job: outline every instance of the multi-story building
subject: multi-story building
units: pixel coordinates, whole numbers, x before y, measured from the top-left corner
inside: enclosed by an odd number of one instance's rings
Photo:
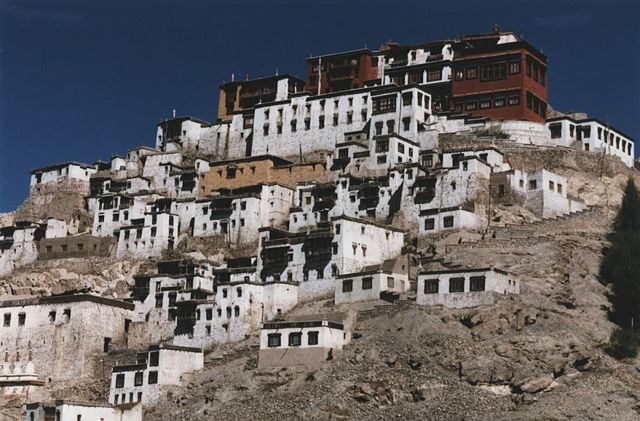
[[[289,75],[277,75],[248,80],[238,81],[233,80],[220,86],[220,90],[218,112],[218,120],[229,121],[235,112],[241,112],[246,110],[250,112],[257,104],[281,101],[287,99],[290,95],[304,90],[304,81]]]
[[[492,33],[460,37],[454,45],[453,75],[451,85],[451,95],[454,111],[505,120],[525,120],[543,123],[546,117],[547,105],[547,57],[526,41],[512,32],[501,32],[496,28]]]

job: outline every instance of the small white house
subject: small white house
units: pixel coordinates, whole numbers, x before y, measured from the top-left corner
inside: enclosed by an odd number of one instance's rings
[[[604,153],[616,156],[621,159],[623,163],[629,167],[633,167],[634,157],[634,139],[617,129],[597,119],[593,118],[575,119],[567,115],[546,120],[546,126],[550,137],[554,144],[567,147],[572,147],[584,151],[598,153]]]
[[[192,348],[169,345],[157,345],[149,347],[148,351],[137,354],[137,364],[118,366],[113,367],[109,397],[109,402],[114,405],[140,402],[147,404],[156,402],[161,394],[160,388],[164,385],[179,385],[183,374],[202,369],[204,365],[204,359],[202,350],[198,348]]]
[[[560,216],[584,209],[585,206],[583,202],[568,197],[568,179],[543,169],[535,171],[510,170],[492,175],[492,193],[497,200],[518,201],[538,217],[547,218]]]
[[[143,417],[142,405],[122,405],[116,406],[99,402],[86,402],[63,400],[58,400],[53,403],[30,403],[26,405],[26,421],[142,421]]]
[[[418,278],[416,303],[420,305],[440,305],[452,308],[464,308],[482,305],[492,305],[495,301],[495,295],[519,294],[519,282],[506,272],[496,268],[478,268],[476,269],[463,269],[421,272]]]
[[[44,167],[32,170],[30,184],[32,192],[40,186],[49,183],[59,183],[68,180],[74,180],[88,184],[91,174],[96,173],[96,166],[86,164],[79,162],[66,162],[64,163],[54,164]]]
[[[407,292],[409,288],[408,269],[406,257],[400,257],[387,261],[383,264],[366,267],[360,272],[344,274],[336,276],[334,301],[336,305],[347,303],[397,298],[397,295]]]
[[[304,365],[309,365],[331,359],[351,341],[351,332],[345,328],[345,316],[339,312],[325,315],[320,314],[305,316],[301,316],[284,321],[264,323],[260,335],[260,349],[258,363],[258,368]]]

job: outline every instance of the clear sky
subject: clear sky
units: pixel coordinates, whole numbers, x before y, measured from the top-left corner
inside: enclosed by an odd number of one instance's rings
[[[494,23],[521,34],[549,57],[549,102],[553,109],[583,111],[606,122],[640,140],[640,1],[607,0],[603,1],[426,1],[271,0],[267,1],[57,0],[0,0],[0,212],[14,209],[28,194],[29,170],[52,163],[73,160],[92,163],[141,144],[153,145],[156,123],[176,109],[178,115],[192,115],[212,122],[216,117],[218,86],[233,73],[239,78],[272,75],[276,70],[304,77],[306,56],[365,47],[376,49],[385,41],[415,43],[490,31]]]

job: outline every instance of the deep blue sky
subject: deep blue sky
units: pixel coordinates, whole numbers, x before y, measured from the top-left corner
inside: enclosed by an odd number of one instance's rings
[[[276,70],[304,77],[306,56],[369,46],[374,49],[389,39],[408,44],[488,31],[495,23],[519,33],[549,56],[549,102],[555,109],[584,111],[609,123],[640,140],[640,1],[628,1],[466,1],[448,2],[387,0],[277,1],[142,1],[60,0],[18,1],[0,0],[0,211],[12,210],[28,195],[29,169],[67,160],[94,162],[140,144],[153,145],[156,122],[170,114],[172,109],[208,120],[215,120],[219,84],[233,73],[238,77],[269,75]]]

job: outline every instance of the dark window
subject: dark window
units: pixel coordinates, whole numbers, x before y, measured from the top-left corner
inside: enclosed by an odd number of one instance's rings
[[[449,292],[464,292],[464,284],[465,278],[463,277],[459,277],[455,278],[450,278],[449,283]]]
[[[396,109],[396,95],[388,95],[390,96],[385,96],[377,98],[374,98],[372,106],[372,113],[377,114],[390,112],[394,112]]]
[[[427,74],[427,82],[433,81],[437,81],[442,79],[442,70],[441,69],[437,70],[429,71]]]
[[[300,346],[302,341],[302,333],[300,332],[289,333],[288,342],[289,346]]]
[[[434,294],[438,293],[439,283],[439,279],[426,279],[425,282],[424,289],[424,293],[427,294]]]
[[[403,106],[406,106],[411,105],[412,101],[412,92],[402,93],[402,100]]]
[[[122,388],[124,387],[125,375],[124,373],[120,374],[117,374],[116,379],[116,388]]]
[[[519,105],[520,103],[520,99],[519,95],[517,96],[510,96],[508,99],[508,105],[512,106],[513,105]]]
[[[410,129],[411,119],[410,117],[406,117],[402,119],[403,126],[403,130],[405,131],[409,131]]]
[[[503,97],[499,98],[495,98],[494,101],[494,107],[498,108],[506,106],[505,105],[505,98]]]
[[[319,332],[317,331],[311,331],[307,333],[308,339],[308,345],[318,345],[319,341]]]
[[[103,340],[103,352],[105,353],[109,352],[110,348],[111,338],[107,337],[104,337]]]
[[[479,105],[480,109],[486,109],[491,108],[491,100],[489,99],[484,99],[479,101]]]
[[[472,101],[470,102],[466,102],[465,105],[465,110],[469,111],[476,110],[478,106],[478,105],[477,101]]]
[[[372,289],[372,277],[362,278],[362,288],[363,290],[367,290]]]
[[[389,151],[389,144],[388,140],[379,140],[377,141],[376,142],[376,153],[387,152]]]
[[[18,316],[18,326],[24,326],[25,324],[26,314],[24,313],[19,313]]]
[[[156,294],[155,301],[155,308],[161,308],[163,303],[163,294]]]
[[[458,81],[462,81],[464,77],[464,73],[463,70],[456,70],[455,76],[455,80]]]
[[[483,276],[477,276],[475,277],[470,277],[470,291],[484,291],[485,289],[485,277]]]
[[[454,223],[454,217],[452,216],[447,216],[443,218],[443,225],[446,229],[447,228],[453,227]]]
[[[145,374],[141,371],[135,373],[134,382],[134,386],[141,386],[143,383],[143,374]]]
[[[148,376],[148,384],[157,384],[158,380],[158,372],[156,371],[149,371]]]
[[[159,364],[159,351],[152,351],[154,352],[150,352],[149,366],[153,367],[157,367]]]
[[[480,81],[488,81],[504,79],[506,78],[506,63],[497,63],[491,64],[481,66],[480,75]]]
[[[549,125],[549,128],[551,133],[551,137],[552,139],[559,138],[561,137],[562,125],[561,123],[556,123]]]
[[[509,73],[512,74],[519,74],[520,72],[520,62],[511,62],[513,63],[509,63]]]
[[[353,280],[343,280],[342,291],[343,293],[352,292],[353,288]]]
[[[433,218],[427,218],[425,221],[424,228],[426,231],[433,230],[434,230],[435,226],[435,219]]]
[[[281,345],[281,334],[268,334],[268,347],[280,347]]]
[[[468,67],[466,70],[466,78],[469,79],[476,79],[477,77],[477,66],[472,66],[474,67]]]
[[[393,120],[388,120],[387,123],[387,133],[392,134],[390,133],[394,133],[395,127],[395,121]]]

